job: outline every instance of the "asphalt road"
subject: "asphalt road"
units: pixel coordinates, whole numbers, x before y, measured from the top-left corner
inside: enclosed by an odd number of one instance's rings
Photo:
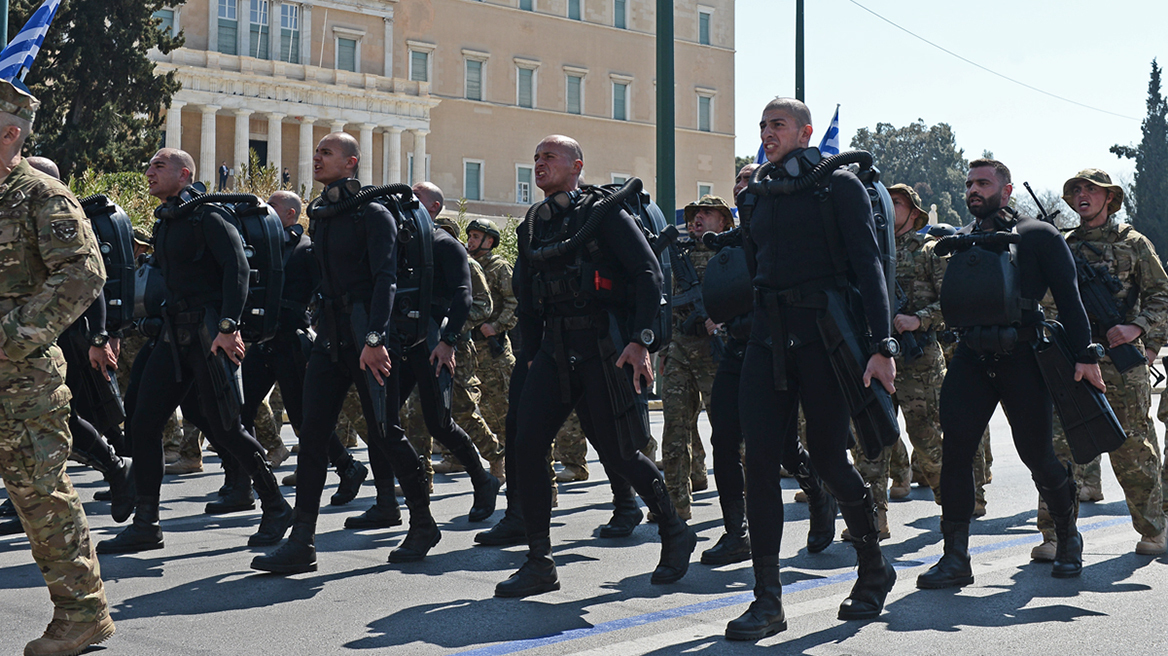
[[[118,632],[106,644],[87,653],[117,654],[537,654],[614,656],[649,654],[743,654],[767,648],[782,654],[850,655],[1015,654],[1039,655],[1162,654],[1168,645],[1163,622],[1168,559],[1135,556],[1137,538],[1110,466],[1104,463],[1104,502],[1084,505],[1080,525],[1086,544],[1083,577],[1064,581],[1049,577],[1050,564],[1030,563],[1028,553],[1040,541],[1034,526],[1037,492],[1013,449],[1002,413],[993,418],[993,481],[988,490],[988,515],[973,524],[974,584],[961,590],[917,591],[914,578],[940,556],[939,511],[927,489],[914,489],[908,500],[891,504],[892,538],[883,543],[900,576],[880,619],[845,623],[835,617],[855,578],[853,548],[838,541],[821,554],[806,553],[807,507],[793,502],[796,485],[790,478],[783,560],[787,631],[757,643],[729,643],[722,636],[726,622],[744,612],[754,580],[748,563],[712,569],[697,563],[699,552],[712,546],[722,531],[715,490],[696,494],[693,523],[701,538],[688,575],[676,584],[655,587],[648,582],[660,548],[654,525],[641,524],[629,539],[601,540],[595,530],[609,518],[609,491],[601,466],[592,461],[591,480],[561,485],[551,534],[562,590],[521,600],[493,599],[493,587],[522,564],[524,549],[474,547],[473,534],[489,525],[467,523],[471,487],[465,474],[437,477],[432,507],[443,531],[442,540],[423,562],[399,566],[387,564],[387,554],[405,535],[404,527],[381,531],[346,531],[342,520],[372,504],[374,491],[370,481],[351,505],[323,509],[318,532],[319,572],[285,578],[253,572],[247,565],[260,550],[245,547],[260,512],[221,516],[202,515],[202,506],[221,483],[220,467],[212,454],[205,473],[166,478],[163,489],[164,550],[100,558]],[[43,630],[52,613],[45,587],[22,535],[0,539],[0,653],[16,653]],[[70,466],[98,541],[117,532],[106,503],[91,501],[103,484],[92,469]],[[708,445],[708,426],[703,415],[701,429]],[[280,474],[292,471],[294,459],[282,467]]]

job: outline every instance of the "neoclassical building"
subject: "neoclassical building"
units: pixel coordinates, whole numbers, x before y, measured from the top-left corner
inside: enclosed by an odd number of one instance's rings
[[[159,72],[175,71],[182,85],[167,113],[165,143],[194,154],[201,179],[214,183],[221,162],[234,170],[255,150],[261,160],[288,169],[294,189],[311,183],[311,155],[318,139],[341,129],[356,136],[361,146],[360,180],[375,184],[428,179],[442,187],[452,210],[464,198],[470,212],[495,216],[520,215],[536,197],[531,165],[532,149],[541,137],[555,132],[574,136],[585,148],[585,181],[603,184],[639,175],[652,193],[655,179],[655,0],[188,0],[184,5],[158,13],[164,28],[185,33],[185,46],[167,55],[152,53]],[[730,194],[733,172],[734,0],[676,0],[675,9],[677,200],[680,205],[704,193]]]

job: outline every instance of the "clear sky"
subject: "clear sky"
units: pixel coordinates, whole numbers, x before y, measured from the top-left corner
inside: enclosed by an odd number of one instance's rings
[[[927,125],[949,123],[967,160],[990,151],[1010,168],[1019,192],[1025,179],[1037,190],[1061,190],[1062,182],[1083,168],[1097,167],[1130,181],[1135,165],[1108,152],[1112,144],[1139,144],[1152,58],[1163,68],[1168,62],[1168,3],[1164,0],[1118,0],[1106,3],[1074,0],[982,0],[975,2],[935,0],[805,0],[805,99],[812,111],[816,130],[811,143],[817,146],[837,103],[840,107],[841,149],[847,149],[857,129],[885,122],[900,127],[922,118]],[[794,96],[794,0],[737,0],[736,5],[736,155],[753,155],[759,146],[757,124],[764,104],[775,95]],[[993,71],[1063,98],[1111,112],[1095,111],[1015,84],[922,42],[868,12],[856,3],[932,42]]]

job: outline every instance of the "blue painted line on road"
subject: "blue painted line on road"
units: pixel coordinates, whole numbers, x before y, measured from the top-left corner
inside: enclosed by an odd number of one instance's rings
[[[591,627],[571,630],[543,637],[512,641],[460,652],[459,656],[502,656],[540,647],[586,638],[675,618],[698,614],[712,610],[753,602],[753,592],[730,595],[698,603],[597,624]],[[854,570],[827,577],[803,580],[783,586],[785,595],[856,580],[857,575]],[[970,555],[983,554],[1041,542],[1041,534],[1030,534],[970,549]],[[1104,520],[1079,527],[1080,532],[1089,532],[1127,523],[1130,519],[1125,517]],[[932,565],[940,559],[940,555],[918,560],[892,563],[895,569],[900,570]]]

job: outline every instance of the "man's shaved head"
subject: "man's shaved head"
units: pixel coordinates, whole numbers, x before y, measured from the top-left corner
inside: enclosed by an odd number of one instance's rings
[[[346,158],[353,157],[360,159],[360,148],[357,139],[351,135],[345,132],[335,132],[329,134],[324,138],[335,142],[338,149]]]
[[[58,179],[60,178],[59,169],[55,162],[48,158],[40,156],[31,156],[26,158],[30,166],[39,171]]]
[[[302,206],[302,202],[299,196],[291,191],[282,190],[274,192],[269,198],[268,202],[276,211],[284,226],[287,227],[296,222],[300,214]]]
[[[764,109],[764,114],[768,111],[775,110],[783,112],[794,118],[799,127],[812,124],[811,112],[805,103],[795,98],[777,97],[770,101]]]
[[[569,137],[561,135],[550,135],[542,140],[537,148],[539,150],[546,145],[553,145],[558,146],[563,149],[573,157],[573,159],[583,161],[582,149],[577,141]]]
[[[190,171],[190,176],[187,183],[196,179],[196,166],[192,156],[188,153],[180,149],[170,148],[162,148],[153,156],[164,158],[180,168],[184,168]]]
[[[440,188],[434,183],[427,181],[423,181],[413,185],[412,189],[420,204],[424,208],[430,213],[432,218],[436,217],[441,210],[444,202],[444,195]]]

